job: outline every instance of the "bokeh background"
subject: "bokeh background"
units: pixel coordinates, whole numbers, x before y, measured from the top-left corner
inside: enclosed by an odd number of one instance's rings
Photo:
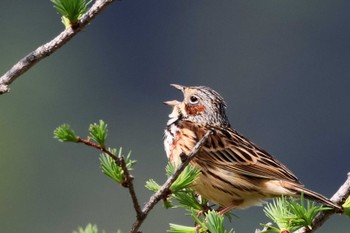
[[[61,143],[53,139],[53,130],[62,123],[69,123],[79,135],[85,136],[89,124],[103,118],[109,125],[108,145],[115,147],[122,146],[125,152],[132,150],[133,158],[138,161],[134,173],[136,187],[141,203],[146,202],[151,194],[143,187],[147,179],[152,178],[160,182],[165,180],[164,170],[166,159],[161,138],[170,110],[161,103],[166,100],[180,99],[182,95],[168,85],[172,83],[191,85],[207,85],[221,93],[228,105],[228,114],[232,124],[236,129],[274,155],[294,172],[306,186],[330,197],[344,181],[349,170],[350,108],[350,64],[350,2],[345,0],[268,1],[148,0],[144,1],[122,1],[114,3],[100,15],[81,33],[57,52],[42,61],[13,83],[11,93],[0,96],[0,232],[54,233],[71,232],[79,226],[92,222],[108,232],[114,232],[119,228],[128,233],[135,215],[127,192],[101,173],[97,151],[80,145]],[[40,1],[3,0],[0,9],[0,69],[2,74],[22,57],[40,45],[50,40],[63,30],[60,18],[48,0]],[[183,210],[166,210],[159,204],[143,225],[143,232],[166,232],[169,222],[192,225],[191,219],[184,216]],[[239,233],[252,232],[267,220],[259,206],[234,212],[237,216],[229,225]],[[349,232],[350,222],[343,216],[333,216],[319,232]]]

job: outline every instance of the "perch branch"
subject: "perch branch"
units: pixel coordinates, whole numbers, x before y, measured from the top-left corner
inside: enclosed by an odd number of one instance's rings
[[[208,131],[195,146],[191,151],[191,152],[188,156],[177,169],[173,175],[169,177],[165,183],[162,186],[155,194],[151,196],[149,200],[144,206],[142,210],[142,215],[138,216],[134,223],[130,232],[133,233],[138,233],[141,225],[147,216],[148,214],[159,201],[166,198],[169,195],[171,186],[185,168],[190,162],[197,154],[198,152],[212,132]]]
[[[69,41],[88,24],[104,9],[111,3],[114,1],[112,0],[96,0],[90,9],[85,13],[74,27],[67,28],[52,40],[49,42],[39,47],[21,59],[9,70],[5,74],[0,77],[0,95],[6,93],[10,91],[9,85],[14,81],[20,76],[32,67],[41,60],[46,57],[50,55]]]
[[[344,183],[332,197],[330,200],[337,204],[341,206],[350,194],[350,173],[348,173],[348,175],[347,179]],[[314,231],[323,225],[323,223],[327,221],[330,216],[336,213],[337,212],[331,211],[323,211],[317,215],[314,220],[312,226],[312,230],[310,230],[306,228],[302,228],[294,232],[295,233],[309,233]]]

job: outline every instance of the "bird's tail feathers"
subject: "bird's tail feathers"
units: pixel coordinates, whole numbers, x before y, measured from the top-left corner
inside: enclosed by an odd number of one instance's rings
[[[303,194],[305,198],[319,203],[335,209],[336,211],[341,213],[343,211],[342,207],[322,195],[303,187],[302,185],[290,183],[288,182],[283,182],[284,186],[283,184],[284,187],[292,192],[294,192],[296,197],[301,195],[302,194]]]

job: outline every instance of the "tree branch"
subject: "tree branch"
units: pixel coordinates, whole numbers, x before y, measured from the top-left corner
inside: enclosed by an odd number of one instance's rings
[[[77,143],[82,143],[91,147],[93,147],[107,154],[114,160],[116,164],[122,168],[124,176],[125,181],[121,184],[125,187],[128,188],[130,195],[132,199],[133,205],[136,212],[137,218],[138,218],[143,214],[136,194],[133,182],[134,177],[131,175],[126,165],[125,161],[123,157],[119,157],[115,155],[109,151],[105,148],[88,140],[84,140],[79,137]]]
[[[304,227],[294,232],[295,233],[309,233],[314,231],[323,225],[323,223],[327,221],[331,215],[335,214],[337,212],[333,211],[323,211],[317,215],[314,220],[312,226],[312,230],[310,230]],[[346,174],[348,175],[347,179],[345,182],[332,197],[330,200],[341,206],[345,201],[350,194],[350,173]]]
[[[166,198],[169,195],[171,186],[175,181],[181,173],[190,162],[197,154],[198,152],[212,132],[211,131],[207,131],[206,133],[191,151],[186,160],[184,160],[180,166],[177,169],[173,175],[169,177],[165,183],[162,186],[155,194],[151,196],[149,200],[144,206],[142,210],[142,215],[139,216],[134,223],[130,232],[132,233],[136,233],[140,232],[138,231],[141,225],[147,216],[148,214],[159,201]]]
[[[86,145],[97,149],[109,155],[116,163],[119,166],[123,169],[125,181],[122,185],[128,189],[131,196],[136,214],[136,219],[134,223],[130,232],[133,233],[138,233],[138,231],[148,214],[160,200],[165,199],[169,195],[171,186],[185,168],[196,155],[205,142],[212,132],[208,131],[195,146],[187,157],[177,169],[174,174],[167,179],[167,180],[157,192],[151,196],[148,202],[144,206],[142,210],[139,204],[135,191],[133,183],[133,176],[129,172],[126,165],[124,158],[116,156],[105,148],[97,144],[92,142],[88,139],[85,140],[78,137],[77,143],[82,143]]]
[[[81,18],[74,27],[67,28],[51,41],[39,47],[21,59],[9,70],[2,76],[0,78],[0,95],[6,93],[10,91],[9,85],[14,81],[21,75],[32,67],[41,60],[46,57],[50,55],[69,41],[88,24],[104,9],[111,3],[114,1],[112,0],[96,0],[92,6]]]

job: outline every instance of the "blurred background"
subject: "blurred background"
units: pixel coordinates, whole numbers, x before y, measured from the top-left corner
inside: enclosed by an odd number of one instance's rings
[[[118,228],[127,233],[135,217],[127,190],[120,187],[100,172],[98,151],[79,145],[59,142],[53,138],[53,130],[62,123],[69,123],[79,135],[86,136],[89,123],[104,119],[109,125],[108,145],[114,147],[122,146],[126,154],[131,149],[133,158],[138,161],[134,171],[136,189],[141,203],[146,202],[152,193],[143,188],[147,179],[152,178],[160,182],[165,181],[166,157],[163,148],[162,135],[170,110],[162,101],[182,98],[180,93],[168,85],[174,83],[185,85],[206,85],[218,91],[228,103],[228,114],[234,128],[267,150],[290,168],[306,186],[328,197],[332,195],[345,180],[349,170],[350,102],[350,26],[349,1],[316,0],[300,1],[267,1],[150,0],[146,1],[122,1],[113,3],[82,32],[61,49],[32,68],[11,85],[11,93],[0,96],[0,224],[2,232],[46,232],[55,233],[70,232],[91,222],[108,232],[115,232]],[[2,74],[26,54],[55,37],[64,29],[59,17],[49,0],[35,1],[3,0],[0,9],[0,70]],[[169,223],[193,225],[191,219],[181,210],[165,210],[160,203],[143,225],[142,232],[166,232]],[[268,221],[260,206],[235,212],[237,216],[228,226],[234,228],[237,233],[252,232]],[[350,222],[343,216],[334,216],[317,232],[348,232]]]

